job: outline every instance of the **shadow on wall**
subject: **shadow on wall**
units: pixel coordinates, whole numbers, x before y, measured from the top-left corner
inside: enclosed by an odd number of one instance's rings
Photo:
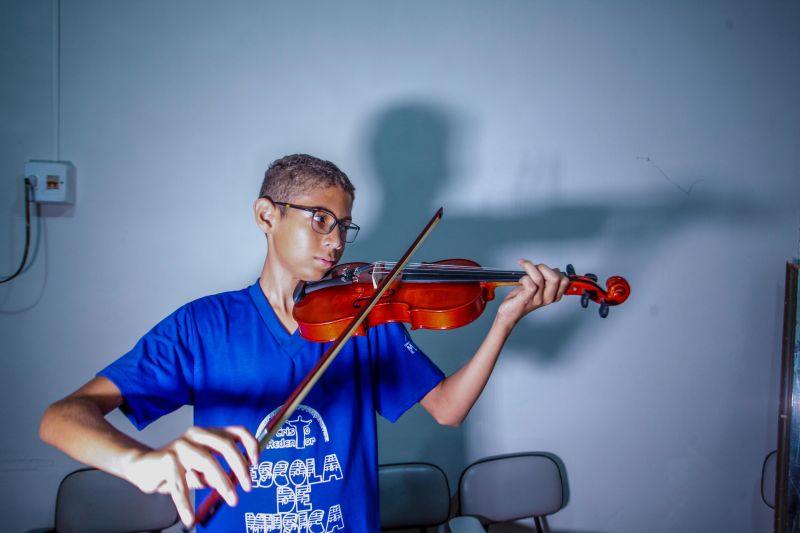
[[[534,210],[504,211],[493,217],[491,213],[483,213],[479,216],[458,216],[448,212],[423,246],[415,260],[432,260],[466,257],[485,266],[518,269],[518,265],[493,265],[498,251],[518,243],[524,246],[531,242],[575,242],[577,247],[600,239],[608,254],[588,269],[600,273],[602,282],[607,275],[618,274],[605,268],[606,264],[618,265],[626,259],[619,254],[642,259],[642,250],[655,249],[667,238],[702,220],[715,220],[722,224],[751,224],[754,219],[768,217],[771,209],[749,198],[703,193],[702,178],[692,177],[682,181],[693,184],[689,188],[678,185],[679,179],[669,177],[648,158],[633,156],[641,161],[642,179],[650,180],[666,178],[674,192],[661,199],[653,196],[633,198],[621,191],[613,201],[561,203]],[[372,238],[359,242],[359,251],[376,260],[393,260],[411,241],[435,210],[434,200],[444,188],[458,188],[457,179],[452,174],[449,160],[451,139],[456,135],[456,118],[443,109],[431,104],[411,103],[394,106],[380,114],[369,145],[370,155],[376,177],[380,180],[386,195],[380,229]],[[522,322],[511,339],[512,345],[527,348],[545,362],[563,357],[562,346],[583,322],[566,317],[561,322],[538,327],[531,321]],[[558,165],[551,165],[538,174],[534,170],[526,179],[531,181],[558,180]],[[576,265],[581,274],[589,265]],[[629,274],[641,269],[632,264]]]
[[[492,261],[499,251],[517,243],[573,241],[579,246],[601,239],[609,255],[600,258],[590,269],[604,276],[627,273],[607,271],[622,264],[631,265],[631,273],[642,269],[641,258],[648,249],[655,249],[668,237],[694,223],[711,220],[723,224],[752,223],[753,219],[769,217],[769,208],[747,198],[710,194],[695,176],[691,176],[692,188],[680,187],[681,178],[668,176],[649,159],[633,154],[641,163],[642,180],[666,178],[675,188],[672,194],[632,198],[623,191],[611,201],[558,203],[542,209],[464,216],[447,214],[413,260],[434,260],[465,257],[487,266],[517,269],[517,265],[492,265]],[[424,102],[407,102],[392,106],[378,114],[365,147],[374,172],[386,195],[379,230],[358,243],[360,260],[395,260],[435,210],[434,201],[445,188],[457,187],[451,147],[455,135],[460,135],[458,117],[441,106]],[[439,428],[422,409],[417,407],[409,412],[396,424],[380,423],[381,462],[429,461],[441,466],[451,479],[467,464],[463,430]],[[544,322],[522,321],[507,344],[510,353],[524,353],[542,364],[558,364],[566,358],[579,355],[564,353],[563,347],[585,322],[570,316]],[[414,338],[448,375],[463,365],[476,349],[489,327],[496,308],[496,303],[473,326],[447,332],[415,332]],[[536,182],[559,180],[559,164],[530,170],[524,179]],[[582,274],[588,265],[575,265]]]

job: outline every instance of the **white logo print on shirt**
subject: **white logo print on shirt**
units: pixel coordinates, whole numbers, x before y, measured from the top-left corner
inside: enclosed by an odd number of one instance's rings
[[[274,489],[276,493],[276,513],[245,513],[246,532],[251,533],[326,533],[344,529],[344,521],[340,503],[333,505],[327,511],[313,508],[312,486],[343,480],[343,472],[337,455],[332,453],[324,456],[323,466],[317,465],[315,458],[297,459],[291,461],[264,461],[250,468],[250,474],[254,489]],[[291,448],[300,450],[317,445],[318,435],[325,443],[330,440],[326,425],[317,411],[305,405],[300,405],[291,418],[284,423],[268,445],[266,449],[278,449]],[[269,422],[277,413],[277,408],[263,419],[256,434],[261,434]]]

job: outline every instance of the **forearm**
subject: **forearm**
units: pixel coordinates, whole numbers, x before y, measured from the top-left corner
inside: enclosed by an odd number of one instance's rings
[[[77,460],[81,462],[127,479],[127,468],[133,459],[150,448],[119,431],[105,419],[105,414],[97,404],[90,399],[78,397],[68,397],[53,404],[46,410],[40,425],[40,438]]]
[[[500,353],[514,325],[495,317],[490,330],[476,352],[465,365],[461,367],[458,371],[444,379],[432,392],[423,399],[423,405],[434,417],[441,424],[453,426],[458,426],[465,418],[484,389],[493,370]]]

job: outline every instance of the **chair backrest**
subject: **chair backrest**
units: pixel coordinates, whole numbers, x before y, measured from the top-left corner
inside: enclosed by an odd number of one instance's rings
[[[776,486],[777,464],[777,449],[768,454],[765,459],[762,467],[761,488],[762,499],[769,508],[775,509],[776,503]]]
[[[424,463],[404,463],[404,464],[379,465],[379,486],[381,525],[382,530],[432,527],[442,524],[448,519],[450,511],[450,490],[446,476],[442,470],[435,465]]]
[[[461,477],[459,485],[460,514],[475,516],[487,523],[508,522],[524,518],[545,516],[556,512],[564,506],[564,486],[561,470],[551,454],[531,452],[493,457],[481,460],[467,467]]]
[[[126,481],[96,469],[83,469],[68,474],[59,485],[56,503],[56,523],[55,532],[60,533],[133,533],[147,531],[160,531],[176,523],[179,517],[169,495],[143,493]]]
[[[451,533],[486,533],[486,529],[478,518],[471,516],[456,516],[448,521],[448,527]]]

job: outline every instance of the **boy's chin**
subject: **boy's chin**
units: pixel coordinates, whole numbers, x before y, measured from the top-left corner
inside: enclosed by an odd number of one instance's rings
[[[330,266],[322,264],[321,262],[316,261],[312,264],[309,264],[305,270],[300,274],[299,278],[307,283],[319,281],[331,270],[337,266],[338,262],[335,262]]]
[[[315,270],[314,272],[310,272],[306,274],[303,279],[306,283],[311,283],[319,281],[327,274],[330,269],[326,269],[324,270]]]

